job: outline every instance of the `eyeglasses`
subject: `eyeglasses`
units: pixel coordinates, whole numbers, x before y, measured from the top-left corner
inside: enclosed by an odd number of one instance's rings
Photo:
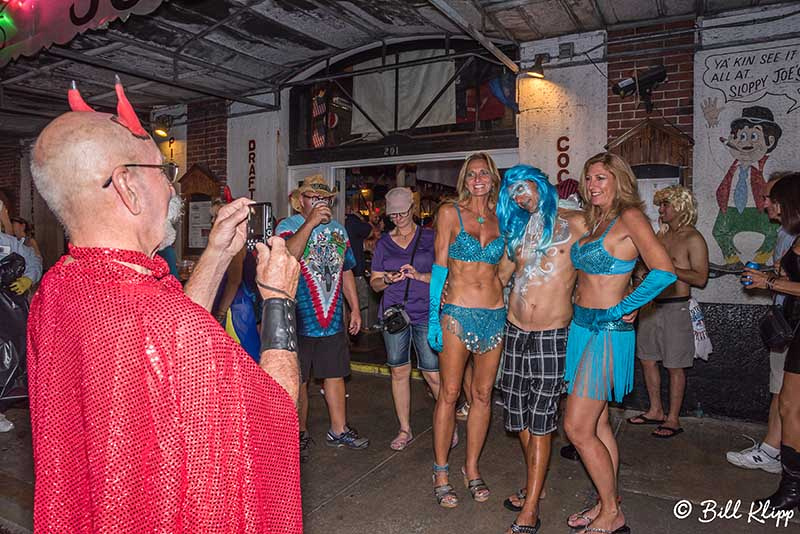
[[[170,184],[174,184],[178,176],[179,170],[179,165],[173,162],[170,162],[162,164],[147,164],[127,163],[118,166],[129,167],[157,168],[161,169],[162,173]],[[102,184],[102,188],[108,188],[112,182],[112,175]]]
[[[404,212],[387,214],[390,219],[395,219],[405,217],[409,215],[411,211],[411,208],[410,208]]]

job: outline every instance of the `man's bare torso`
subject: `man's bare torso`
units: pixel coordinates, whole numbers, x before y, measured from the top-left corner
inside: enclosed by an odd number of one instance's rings
[[[572,316],[572,294],[577,274],[570,257],[570,247],[586,232],[586,224],[582,212],[559,209],[550,246],[542,254],[535,249],[536,231],[530,223],[515,261],[514,281],[509,300],[508,320],[525,331],[543,331],[567,326]]]
[[[695,237],[698,232],[696,229],[690,226],[684,226],[676,232],[667,232],[658,236],[660,240],[665,247],[675,267],[681,269],[691,269],[689,245],[689,240]],[[660,294],[658,298],[666,298],[690,296],[691,291],[691,287],[688,283],[678,280],[668,287]]]

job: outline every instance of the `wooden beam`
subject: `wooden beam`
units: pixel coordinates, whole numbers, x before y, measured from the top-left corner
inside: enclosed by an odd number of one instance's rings
[[[663,18],[666,14],[666,12],[663,0],[655,0],[656,7],[658,16]]]
[[[504,53],[493,44],[489,39],[473,26],[452,6],[445,0],[430,0],[428,1],[443,13],[468,34],[479,42],[515,74],[519,72],[519,66]]]
[[[699,17],[704,15],[706,11],[706,1],[704,0],[695,0],[695,15]]]
[[[491,22],[494,28],[499,32],[508,40],[512,42],[515,46],[519,46],[518,40],[511,34],[509,30],[502,25],[494,13],[486,11],[477,0],[471,0],[471,3],[475,9]]]
[[[536,24],[531,15],[522,7],[517,7],[515,11],[525,23],[536,35],[538,39],[543,38],[543,34]]]
[[[599,5],[597,0],[591,0],[591,4],[599,19],[601,23],[604,28],[608,25],[608,23]]]
[[[483,7],[488,12],[494,12],[514,9],[518,7],[529,5],[532,3],[531,0],[509,0],[505,1],[500,1]]]
[[[575,13],[569,5],[565,0],[557,0],[570,19],[575,26],[577,31],[583,32],[585,29],[582,23],[578,18]]]

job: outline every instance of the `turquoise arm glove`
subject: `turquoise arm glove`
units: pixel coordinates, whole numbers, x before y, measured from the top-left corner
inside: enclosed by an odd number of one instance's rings
[[[430,286],[429,299],[428,328],[428,342],[432,349],[438,352],[442,351],[443,343],[443,336],[439,314],[441,302],[441,297],[446,279],[448,274],[448,269],[434,263],[432,270]]]
[[[677,280],[676,274],[658,269],[649,272],[641,283],[635,290],[616,305],[606,310],[606,320],[611,321],[619,320],[623,316],[630,313],[646,304],[652,300],[662,292],[666,288]]]

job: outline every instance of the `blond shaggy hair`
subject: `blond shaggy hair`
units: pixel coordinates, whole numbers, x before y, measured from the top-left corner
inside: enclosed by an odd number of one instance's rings
[[[629,164],[619,155],[608,152],[604,152],[595,155],[587,160],[584,165],[581,179],[579,183],[579,192],[584,202],[588,226],[592,228],[598,223],[603,215],[600,207],[592,206],[586,178],[589,168],[596,163],[600,163],[616,178],[616,194],[610,211],[605,216],[610,219],[619,216],[623,211],[629,208],[636,208],[644,212],[644,205],[639,194],[635,175]]]
[[[657,206],[665,202],[671,205],[676,214],[676,220],[671,224],[663,223],[663,231],[671,230],[676,231],[687,225],[694,226],[697,221],[697,202],[692,192],[688,189],[679,185],[673,185],[657,191],[654,195],[653,200],[653,204]]]

